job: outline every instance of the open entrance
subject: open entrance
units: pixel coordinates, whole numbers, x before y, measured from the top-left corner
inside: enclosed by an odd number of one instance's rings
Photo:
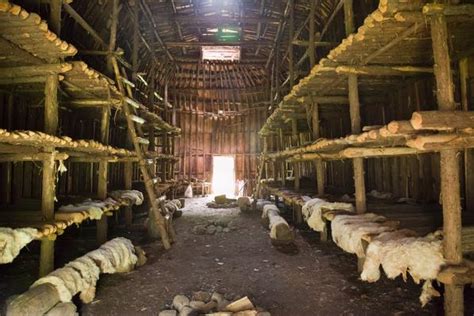
[[[235,195],[235,158],[232,156],[213,156],[213,166],[212,189],[214,194],[218,195],[225,194],[229,197]]]

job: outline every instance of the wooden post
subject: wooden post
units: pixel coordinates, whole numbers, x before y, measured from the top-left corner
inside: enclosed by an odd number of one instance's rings
[[[358,80],[357,75],[352,74],[348,76],[349,99],[350,105],[351,130],[353,134],[357,134],[361,132],[361,128],[360,107],[358,89]],[[364,167],[364,163],[363,158],[354,158],[353,161],[354,177],[356,205],[356,209],[358,213],[364,213],[366,210],[366,194],[365,190]]]
[[[133,68],[132,75],[132,80],[135,84],[136,83],[139,64],[138,60],[139,56],[139,38],[140,34],[139,25],[139,4],[134,1],[133,0],[131,4],[132,6],[134,19],[133,20],[133,30],[132,53],[132,70]]]
[[[289,82],[290,90],[294,85],[295,80],[294,71],[294,53],[293,48],[294,26],[294,0],[289,0],[290,2],[288,5],[290,10],[289,15],[289,35],[288,58],[289,62],[288,66],[289,74]]]
[[[318,1],[313,0],[310,5],[310,9],[309,30],[309,37],[308,54],[310,63],[310,67],[311,69],[315,66],[316,62],[315,41],[315,16],[316,2]]]
[[[124,167],[124,185],[126,190],[130,190],[132,189],[133,167],[133,163],[131,162],[125,162]],[[131,227],[131,226],[133,222],[133,211],[132,206],[126,206],[124,210],[125,222],[126,227]]]
[[[100,200],[105,200],[107,197],[108,168],[108,163],[106,160],[102,160],[99,162],[98,175],[98,180],[97,195]],[[101,129],[100,133],[101,137],[101,141],[104,145],[108,145],[108,141],[110,118],[110,110],[107,106],[102,109],[101,125]],[[97,234],[97,243],[102,244],[107,241],[108,221],[106,215],[102,215],[102,218],[96,222]]]
[[[43,160],[42,177],[42,195],[41,208],[43,220],[48,221],[54,220],[54,208],[56,177],[56,173],[54,154],[54,148],[46,148],[52,153]],[[57,134],[58,122],[58,106],[57,91],[59,82],[58,75],[49,75],[46,77],[45,90],[44,129],[46,133],[53,135]],[[42,238],[41,243],[39,273],[40,277],[46,275],[54,269],[54,238]]]
[[[346,36],[347,36],[355,32],[354,18],[353,5],[353,0],[344,0],[344,17]]]
[[[441,197],[443,209],[444,258],[451,264],[458,264],[462,262],[461,235],[461,228],[462,224],[461,215],[460,182],[458,150],[447,149],[440,152]],[[442,14],[436,14],[431,17],[431,32],[434,61],[434,72],[436,79],[436,85],[437,89],[436,93],[439,110],[444,111],[451,111],[456,110],[453,91],[454,85],[452,76],[448,43],[449,43],[446,17]],[[463,286],[446,284],[445,287],[444,307],[446,315],[464,315],[463,292]]]
[[[464,153],[464,157],[465,187],[465,206],[466,210],[470,211],[474,211],[474,149],[465,149]],[[462,111],[470,111],[469,102],[469,62],[469,58],[464,58],[459,61],[460,85],[461,97]]]
[[[282,186],[285,187],[286,183],[286,173],[287,175],[286,168],[286,163],[284,159],[282,159],[281,162],[281,168],[282,182]],[[284,141],[283,131],[280,127],[279,130],[279,135],[280,151],[285,150]]]
[[[55,173],[55,165],[54,154],[53,152],[43,160],[42,177],[42,203],[41,205],[42,217],[44,221],[49,221],[54,220],[54,211],[55,189],[56,182]],[[42,238],[41,243],[40,258],[39,273],[40,277],[44,276],[54,269],[54,238]]]
[[[315,159],[315,166],[317,185],[317,191],[319,196],[323,196],[325,193],[324,184],[325,186],[325,177],[324,179],[325,174],[324,165],[322,159]],[[312,110],[311,114],[312,122],[312,130],[313,142],[321,137],[320,132],[319,108],[319,104],[315,102],[312,102]]]
[[[293,165],[294,186],[294,189],[297,193],[300,189],[300,165],[298,162],[294,162]],[[292,122],[292,146],[298,146],[298,132],[297,119],[293,117]]]
[[[113,53],[115,52],[117,37],[118,20],[119,14],[119,0],[112,0],[111,24],[110,29],[109,41],[108,48],[107,65],[107,69],[109,73],[113,73],[113,67],[112,63]]]
[[[61,14],[62,4],[63,0],[50,0],[49,2],[50,10],[50,14],[48,24],[50,28],[56,35],[60,36],[61,28]]]
[[[57,134],[59,112],[58,111],[58,102],[57,93],[59,82],[59,78],[57,74],[50,74],[46,76],[45,89],[45,98],[44,121],[44,127],[45,133],[53,135]]]

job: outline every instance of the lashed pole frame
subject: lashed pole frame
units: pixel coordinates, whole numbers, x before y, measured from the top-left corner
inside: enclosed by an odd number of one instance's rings
[[[446,149],[440,151],[441,200],[443,208],[443,238],[444,256],[449,264],[460,264],[462,261],[462,248],[461,235],[462,229],[461,211],[459,153],[456,149]],[[444,111],[452,111],[456,110],[456,104],[454,100],[454,85],[451,68],[450,59],[448,30],[446,18],[442,13],[431,15],[431,32],[434,62],[434,72],[436,80],[436,94],[439,110]],[[445,284],[444,307],[446,315],[464,315],[463,290],[463,285]]]

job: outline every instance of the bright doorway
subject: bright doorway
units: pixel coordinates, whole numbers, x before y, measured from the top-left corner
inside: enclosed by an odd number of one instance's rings
[[[212,189],[214,194],[219,195],[224,194],[229,197],[233,197],[235,194],[235,158],[232,156],[213,156],[213,166]]]

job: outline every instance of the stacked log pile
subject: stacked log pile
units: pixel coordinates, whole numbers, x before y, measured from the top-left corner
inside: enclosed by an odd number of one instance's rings
[[[423,112],[414,112],[410,121],[393,121],[383,127],[365,132],[361,134],[349,136],[337,139],[320,139],[309,145],[297,147],[276,153],[267,154],[266,158],[272,160],[291,157],[295,161],[320,159],[333,160],[362,157],[366,158],[375,157],[410,155],[436,151],[448,148],[474,148],[474,112],[462,112],[446,113],[438,111],[425,111]]]
[[[28,52],[33,56],[38,56],[38,61],[47,62],[75,55],[78,51],[74,46],[60,39],[56,34],[49,30],[46,22],[42,20],[38,14],[28,12],[19,6],[8,2],[2,1],[0,4],[0,27],[2,30],[2,37],[21,48],[23,50]],[[18,56],[18,62],[24,62],[22,56]],[[22,26],[22,32],[18,31],[18,26]]]
[[[59,137],[36,131],[8,131],[0,128],[0,142],[15,145],[31,146],[36,148],[41,147],[54,147],[73,150],[74,151],[95,154],[101,154],[128,157],[133,157],[135,156],[134,152],[125,149],[117,148],[99,143],[99,142],[91,140],[74,140],[66,136]]]

